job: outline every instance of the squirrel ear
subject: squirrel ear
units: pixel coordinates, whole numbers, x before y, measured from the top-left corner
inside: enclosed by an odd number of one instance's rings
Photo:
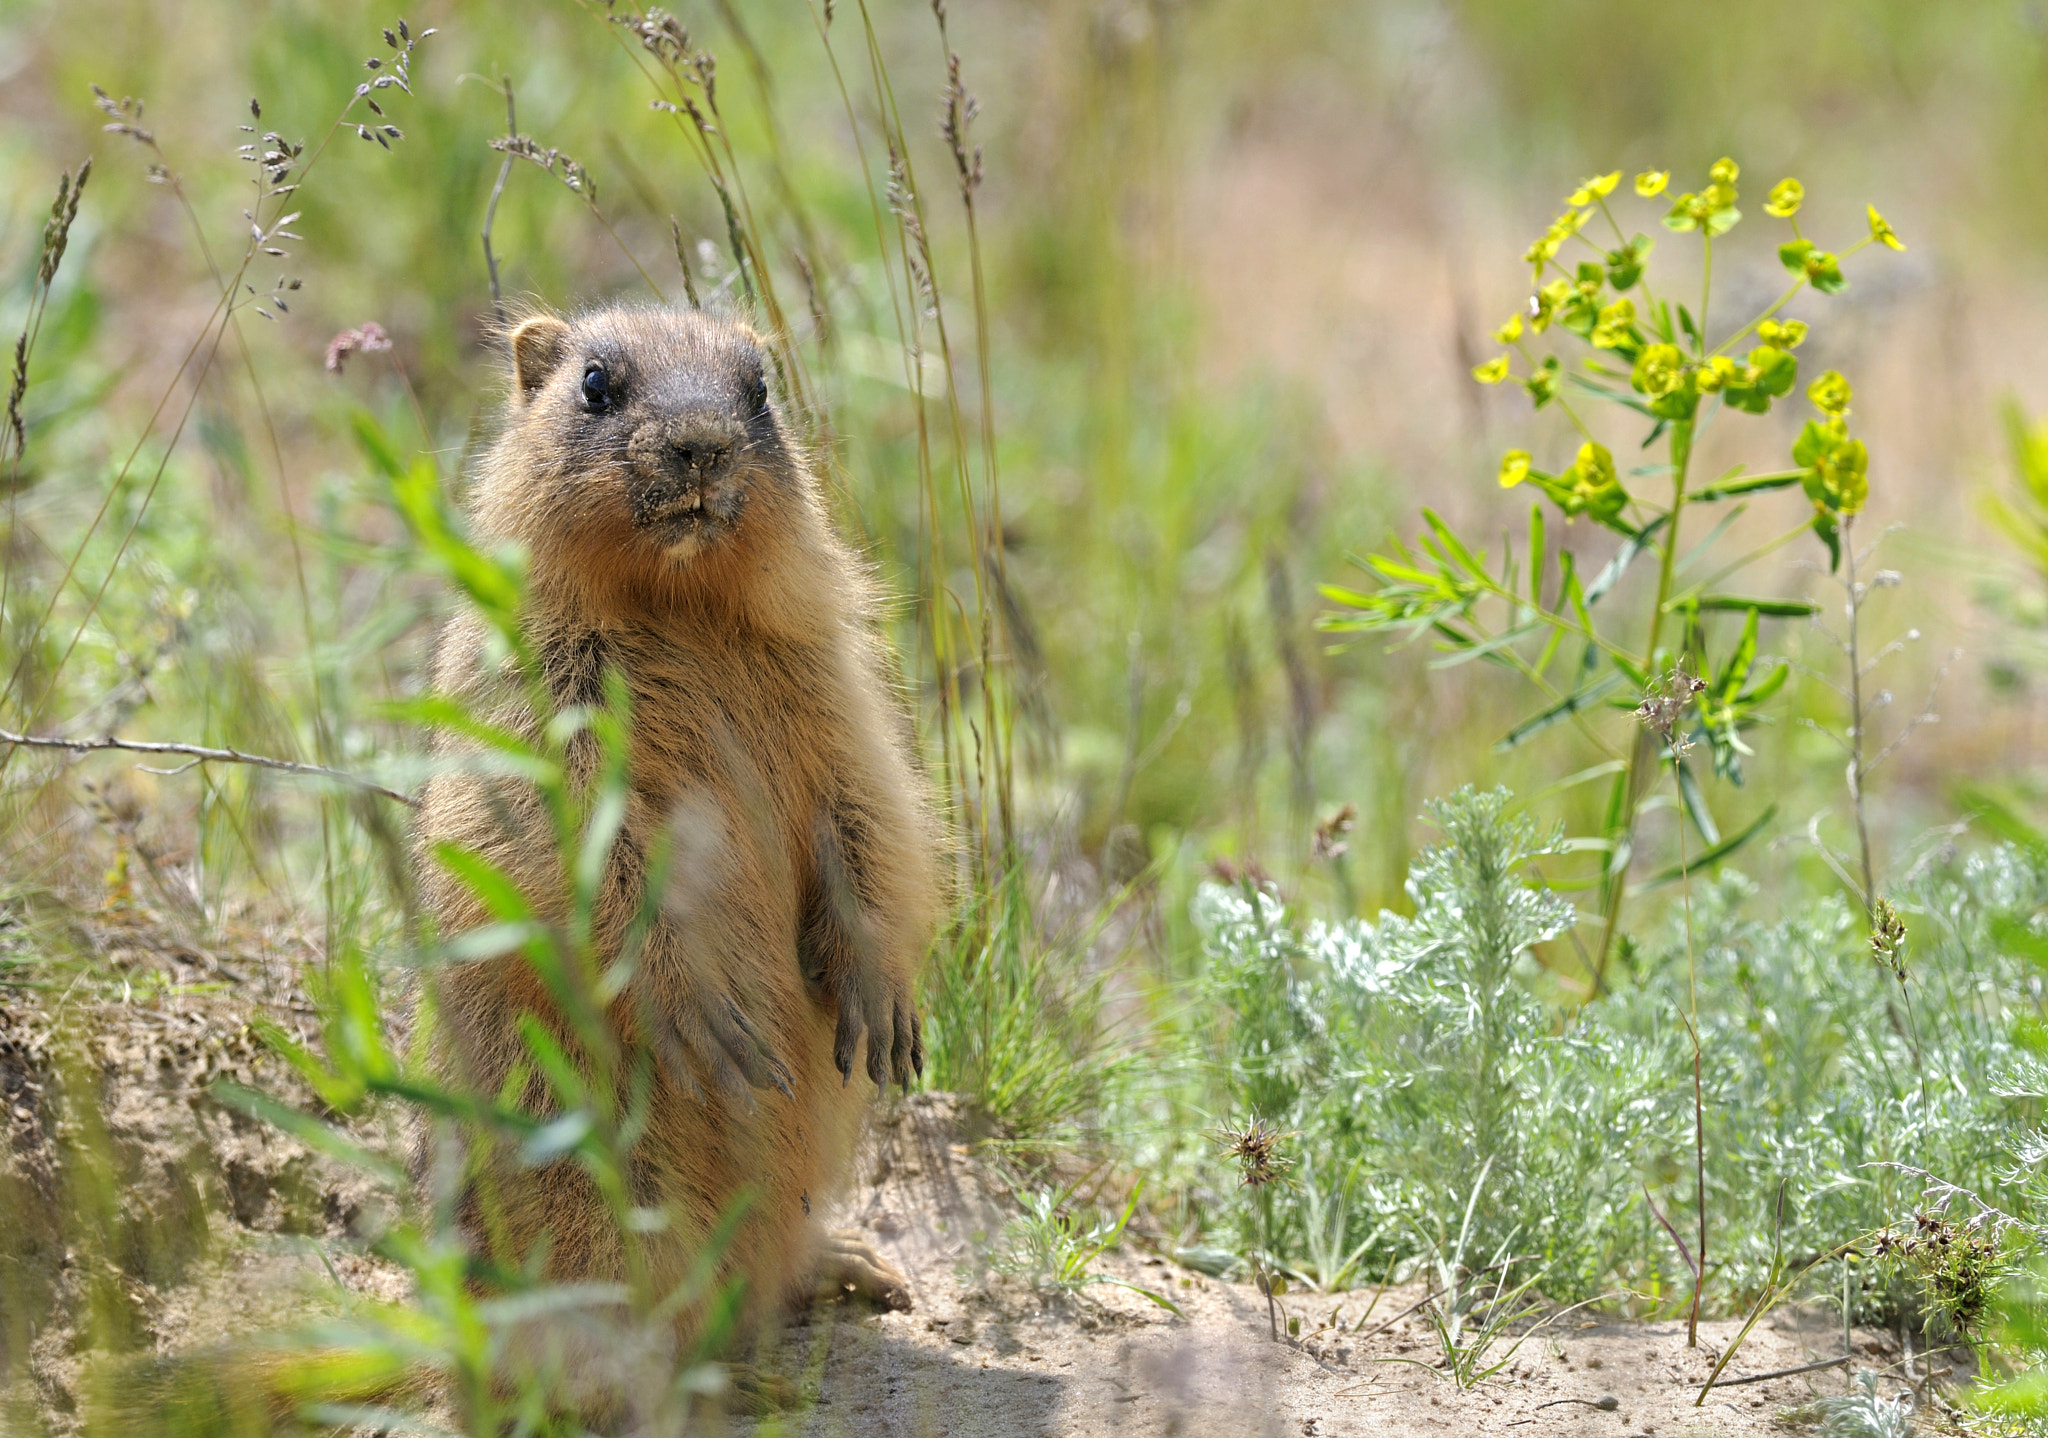
[[[569,327],[563,320],[551,315],[539,315],[524,321],[511,333],[509,344],[516,386],[520,398],[525,399],[545,383],[564,356]]]

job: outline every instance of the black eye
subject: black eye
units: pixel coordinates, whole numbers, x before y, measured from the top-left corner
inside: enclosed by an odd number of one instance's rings
[[[767,389],[764,377],[757,375],[752,380],[747,397],[750,410],[757,414],[765,410],[767,406]]]
[[[582,394],[587,407],[593,411],[601,411],[609,408],[612,399],[607,374],[601,365],[592,364],[586,371],[582,384]]]

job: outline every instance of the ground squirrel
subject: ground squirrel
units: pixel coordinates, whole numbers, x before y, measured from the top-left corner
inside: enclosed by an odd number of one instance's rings
[[[807,1287],[821,1257],[812,1217],[846,1172],[866,1104],[890,1080],[906,1084],[924,1063],[912,982],[940,914],[938,835],[875,618],[876,588],[866,568],[835,534],[814,476],[771,396],[766,347],[747,327],[699,312],[610,306],[566,320],[545,313],[522,320],[508,334],[513,379],[505,430],[480,464],[470,508],[480,543],[517,542],[528,555],[527,637],[553,705],[603,704],[607,673],[620,675],[631,698],[630,801],[598,900],[598,947],[609,955],[641,911],[651,853],[673,853],[632,987],[610,1017],[624,1038],[654,1055],[650,1122],[633,1155],[634,1202],[670,1211],[647,1256],[658,1290],[686,1275],[712,1225],[745,1193],[752,1202],[725,1259],[760,1313]],[[525,1056],[516,1021],[531,1011],[567,1042],[568,1033],[524,959],[514,956],[445,969],[435,981],[443,1066],[476,1091],[496,1093]],[[422,852],[444,840],[476,849],[518,878],[537,903],[564,891],[550,828],[533,793],[513,780],[456,770],[430,782],[419,821]],[[501,1243],[524,1261],[545,1241],[549,1274],[564,1279],[619,1279],[619,1239],[590,1179],[572,1160],[503,1176]],[[449,622],[436,659],[435,684],[492,723],[532,735],[537,722],[522,684],[487,663],[484,622],[467,612]],[[488,921],[474,896],[429,859],[421,862],[423,893],[445,937]],[[906,1303],[899,1280],[840,1246],[844,1270]],[[467,742],[452,733],[437,740],[443,755],[460,756]],[[571,760],[594,769],[597,748],[586,739]]]

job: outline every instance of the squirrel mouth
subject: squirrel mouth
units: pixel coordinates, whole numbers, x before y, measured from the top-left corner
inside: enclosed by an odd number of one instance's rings
[[[729,484],[713,481],[679,482],[671,480],[651,484],[636,497],[633,506],[633,527],[670,546],[708,535],[728,527],[736,516],[736,495]]]
[[[636,517],[642,525],[659,525],[678,522],[702,523],[705,519],[703,489],[694,487],[681,493],[662,497],[640,507],[641,511]]]
[[[719,496],[716,489],[701,483],[655,483],[641,493],[633,505],[633,524],[639,528],[667,528],[676,524],[694,526],[710,521]]]

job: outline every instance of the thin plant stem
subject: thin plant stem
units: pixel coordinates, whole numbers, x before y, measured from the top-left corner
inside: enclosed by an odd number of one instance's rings
[[[1658,761],[1651,735],[1639,730],[1630,753],[1628,768],[1618,777],[1610,802],[1606,834],[1613,844],[1602,892],[1603,929],[1592,975],[1592,993],[1596,996],[1604,990],[1605,971],[1613,950],[1626,890],[1626,875],[1639,803]],[[1686,419],[1673,422],[1671,441],[1673,492],[1660,548],[1659,576],[1641,666],[1646,673],[1656,670],[1665,613],[1672,590],[1681,519],[1691,458],[1694,420]]]
[[[1698,1010],[1697,969],[1691,904],[1689,863],[1686,846],[1685,815],[1681,812],[1677,823],[1682,901],[1687,951],[1688,995],[1688,1032],[1693,1054],[1693,1091],[1695,1130],[1695,1165],[1698,1244],[1694,1286],[1688,1319],[1688,1347],[1698,1347],[1697,1327],[1707,1267],[1708,1245],[1708,1219],[1705,1176],[1703,1084],[1702,1071],[1703,1059]],[[1683,760],[1674,743],[1672,753],[1675,784],[1680,782]]]
[[[1862,891],[1860,897],[1867,921],[1873,916],[1875,903],[1874,881],[1864,791],[1864,709],[1861,690],[1862,668],[1860,657],[1860,612],[1865,595],[1858,580],[1853,514],[1844,514],[1841,521],[1841,539],[1846,567],[1847,621],[1846,647],[1849,678],[1850,723],[1848,734],[1850,757],[1847,773],[1858,840]]]
[[[514,156],[508,152],[504,156],[488,200],[480,238],[487,265],[495,320],[502,330],[505,321],[498,262],[492,242],[496,211],[513,166]],[[509,76],[502,77],[500,88],[506,105],[507,119],[506,137],[510,140],[518,135],[513,84]]]
[[[107,750],[185,758],[188,762],[170,770],[149,769],[145,772],[175,775],[202,764],[217,762],[260,767],[299,775],[329,779],[417,808],[418,798],[347,771],[234,750],[176,742],[131,741],[109,736],[85,739],[26,734],[0,729],[0,745],[56,750],[78,753]]]
[[[1700,357],[1705,358],[1709,302],[1711,290],[1712,260],[1712,235],[1703,230],[1703,268],[1700,310],[1695,323],[1695,348]]]
[[[1724,354],[1766,320],[1771,319],[1807,285],[1808,281],[1802,276],[1789,287],[1773,304],[1735,332],[1712,351],[1709,357]]]

